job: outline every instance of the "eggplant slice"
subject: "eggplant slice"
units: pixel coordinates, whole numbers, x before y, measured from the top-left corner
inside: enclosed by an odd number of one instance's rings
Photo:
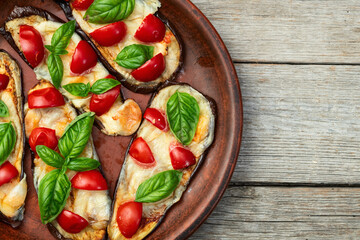
[[[143,120],[142,124],[130,143],[125,156],[125,160],[120,174],[115,192],[112,210],[112,216],[108,228],[108,232],[109,238],[113,240],[126,239],[119,230],[116,218],[117,211],[120,205],[126,202],[133,201],[138,187],[141,183],[157,173],[169,170],[173,170],[169,153],[169,148],[171,144],[177,141],[170,130],[166,132],[160,130],[147,120]],[[170,196],[164,199],[154,203],[143,203],[143,211],[142,218],[139,229],[130,239],[135,240],[143,239],[159,225],[167,210],[175,203],[179,201],[189,182],[191,177],[204,158],[208,149],[213,142],[216,117],[216,105],[214,100],[202,94],[187,84],[176,84],[168,82],[163,85],[153,96],[148,107],[155,108],[166,113],[166,105],[168,100],[176,91],[188,93],[196,99],[199,105],[200,111],[199,121],[195,135],[188,148],[193,153],[196,158],[196,164],[181,170],[183,174],[180,184]],[[144,168],[138,165],[135,161],[129,154],[129,149],[132,143],[138,137],[142,137],[147,143],[152,152],[156,162],[155,167],[149,168]]]
[[[0,187],[0,220],[1,220],[9,224],[13,227],[19,226],[24,216],[24,210],[25,200],[27,193],[27,188],[26,175],[23,171],[24,147],[25,142],[23,124],[23,108],[22,85],[22,80],[21,71],[16,61],[4,50],[0,50],[0,73],[9,76],[9,82],[7,88],[0,92],[0,99],[7,105],[9,112],[9,117],[0,117],[0,122],[3,123],[11,121],[16,133],[16,141],[14,149],[7,160],[14,166],[20,174],[8,183],[4,184]]]
[[[15,7],[3,26],[0,30],[12,47],[17,51],[27,64],[31,67],[23,53],[21,47],[19,40],[19,31],[20,25],[25,24],[32,26],[42,35],[44,45],[50,45],[52,36],[56,30],[63,24],[62,20],[44,10],[27,6],[29,7]],[[130,98],[125,101],[121,93],[108,112],[100,116],[96,116],[96,122],[101,131],[108,135],[118,135],[127,136],[133,134],[139,126],[141,121],[141,110],[137,103]],[[70,65],[71,59],[78,42],[83,39],[75,32],[72,37],[69,45],[66,49],[69,53],[65,55],[61,55],[64,67],[64,74],[61,86],[71,83],[88,83],[92,84],[97,80],[106,77],[109,73],[100,60],[92,70],[86,74],[78,75],[71,74]],[[79,112],[88,112],[90,103],[91,95],[84,97],[78,97],[71,94],[60,86],[60,91]],[[43,61],[34,69],[37,79],[43,79],[52,81],[47,67],[46,60],[49,53],[45,48],[45,55]]]
[[[91,32],[108,24],[95,24],[87,22],[84,17],[86,11],[80,11],[73,8],[71,3],[74,1],[59,0],[55,0],[61,7],[69,20],[76,20],[80,27],[76,30],[81,36],[89,41],[107,63],[106,65],[111,71],[122,83],[125,87],[132,91],[140,93],[150,93],[155,91],[160,85],[166,81],[171,81],[175,80],[176,74],[180,71],[182,64],[182,43],[180,38],[173,27],[168,20],[157,11],[161,7],[161,3],[157,0],[135,0],[135,7],[133,13],[123,21],[127,26],[127,36],[119,44],[109,47],[105,47],[98,44],[90,35]],[[165,58],[166,68],[160,77],[152,81],[146,82],[138,81],[131,76],[131,69],[127,69],[120,66],[114,61],[123,48],[132,44],[143,44],[153,46],[155,47],[154,56],[159,53],[163,54]],[[153,14],[163,21],[166,27],[166,33],[163,41],[158,43],[142,43],[134,38],[134,34],[144,19],[149,14]]]
[[[83,190],[72,188],[71,192],[64,209],[71,211],[81,216],[87,220],[89,224],[85,229],[78,233],[74,234],[69,233],[62,229],[56,220],[48,224],[48,228],[53,235],[58,239],[85,239],[98,240],[103,239],[106,233],[106,228],[110,215],[110,209],[111,201],[109,195],[108,190],[93,191],[87,190]],[[77,115],[76,110],[68,103],[62,106],[49,108],[33,109],[29,109],[27,102],[25,105],[25,131],[27,139],[34,128],[43,127],[54,129],[56,132],[56,136],[61,137],[66,127]],[[40,180],[49,172],[56,168],[47,165],[36,155],[32,153],[34,184],[36,191],[38,191]],[[80,156],[99,160],[91,137],[88,144]],[[51,87],[53,87],[51,83],[45,80],[41,80],[38,84],[29,91],[29,93],[35,90]],[[66,173],[70,180],[77,172],[68,170]]]

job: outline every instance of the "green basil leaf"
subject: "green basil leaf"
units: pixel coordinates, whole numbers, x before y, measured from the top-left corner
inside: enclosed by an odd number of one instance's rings
[[[158,201],[163,199],[169,196],[176,188],[180,182],[182,178],[182,172],[174,170],[170,170],[161,172],[153,176],[149,179],[140,184],[137,190],[135,198],[135,202],[142,202],[149,203]]]
[[[51,149],[46,146],[42,145],[38,145],[37,147],[36,145],[36,151],[39,156],[47,165],[57,168],[61,168],[65,162],[61,155],[55,151]]]
[[[63,68],[63,64],[61,59],[60,56],[59,56],[52,53],[48,56],[47,63],[48,68],[52,81],[53,85],[58,89],[60,86],[63,76],[64,69]]]
[[[98,95],[104,93],[108,91],[116,86],[120,85],[120,82],[114,79],[107,78],[105,79],[101,79],[96,81],[91,87],[90,91],[93,93]]]
[[[152,46],[143,45],[139,44],[133,44],[128,46],[127,46],[118,54],[116,59],[115,60],[117,64],[125,68],[130,69],[135,69],[139,67],[145,63],[147,61],[153,57],[154,47]]]
[[[65,158],[75,158],[79,156],[82,152],[87,144],[90,137],[95,116],[95,113],[91,112],[87,112],[75,118],[66,128],[63,135],[59,140],[58,145],[60,152]]]
[[[54,220],[61,212],[65,206],[71,190],[71,183],[68,178],[66,174],[60,169],[56,169],[46,174],[41,180],[39,186],[38,193],[39,209],[40,207],[41,219],[42,223],[46,224]]]
[[[68,51],[64,49],[60,49],[56,48],[54,50],[54,54],[59,55],[64,55],[68,54]]]
[[[66,49],[75,30],[75,19],[64,24],[56,30],[52,37],[51,41],[51,45],[54,49],[54,51],[57,49],[62,50]]]
[[[68,169],[76,171],[87,171],[95,169],[99,167],[100,166],[100,162],[96,160],[89,158],[81,157],[79,158],[71,159],[71,160],[68,165]]]
[[[126,18],[133,12],[135,5],[135,0],[95,0],[90,6],[87,10],[84,17],[88,22],[95,23],[101,23],[99,24],[107,23],[111,23],[115,22],[120,21]]]
[[[7,106],[1,99],[0,101],[0,117],[9,117],[9,111]]]
[[[90,89],[90,85],[88,82],[87,84],[81,83],[72,83],[62,86],[64,89],[70,93],[75,96],[86,97],[88,96]]]
[[[43,46],[47,49],[48,49],[52,54],[55,50],[54,46],[48,45]]]
[[[200,111],[199,106],[195,98],[190,95],[190,94],[177,91],[170,97],[167,103],[167,109],[166,107],[167,117],[170,128],[172,132],[179,141],[184,145],[189,145],[194,137],[199,119]]]
[[[9,123],[4,123],[0,124],[0,165],[7,159],[13,150],[14,147],[16,142],[16,135],[15,130],[11,122],[7,122]]]

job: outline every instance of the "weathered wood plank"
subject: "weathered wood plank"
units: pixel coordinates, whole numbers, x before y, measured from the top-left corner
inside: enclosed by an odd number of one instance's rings
[[[226,44],[232,56],[235,61],[275,62],[300,62],[311,63],[315,62],[352,63],[360,63],[360,8],[359,1],[355,0],[342,1],[334,0],[325,1],[321,0],[306,1],[300,0],[257,0],[253,1],[245,0],[226,0],[222,1],[192,0],[195,5],[207,16],[219,32]]]
[[[205,239],[209,240],[226,239],[323,239],[358,239],[360,235],[360,206],[359,202],[360,194],[360,188],[312,188],[264,187],[229,187],[218,206],[210,217],[190,239]]]
[[[244,110],[244,128],[240,159],[232,179],[233,182],[256,182],[333,184],[360,184],[360,178],[360,84],[360,66],[334,66],[300,65],[236,64],[242,90]]]

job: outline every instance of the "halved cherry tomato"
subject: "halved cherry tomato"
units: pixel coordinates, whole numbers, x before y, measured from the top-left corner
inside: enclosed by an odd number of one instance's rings
[[[95,0],[76,0],[72,2],[72,6],[77,10],[87,10],[94,1]]]
[[[74,52],[70,66],[71,71],[76,74],[81,74],[95,66],[97,63],[97,56],[91,45],[84,40],[81,40],[78,44]]]
[[[103,46],[111,46],[118,43],[123,40],[126,34],[127,28],[125,23],[121,21],[117,22],[115,22],[100,28],[90,33],[91,37],[98,43]]]
[[[72,187],[79,189],[88,190],[107,190],[108,188],[106,181],[100,172],[96,170],[91,170],[89,171],[79,172],[71,179]]]
[[[117,211],[117,216],[116,220],[117,220],[118,227],[123,236],[127,238],[131,238],[137,231],[140,225],[142,217],[142,203],[135,202],[131,201],[133,202],[127,202],[120,205]]]
[[[67,210],[63,210],[59,215],[58,214],[57,221],[59,224],[66,232],[71,233],[78,233],[80,232],[89,224],[88,221],[79,215]]]
[[[142,82],[146,82],[151,81],[156,79],[162,74],[165,69],[165,61],[164,56],[160,53],[155,56],[146,62],[141,66],[132,72],[131,75],[137,80]]]
[[[135,34],[135,38],[143,42],[158,42],[162,41],[165,35],[166,30],[165,25],[161,20],[152,14],[148,14],[145,18],[138,29],[137,30]]]
[[[25,56],[27,60],[33,68],[34,68],[39,65],[39,64],[42,60],[44,56],[44,47],[41,35],[40,34],[34,27],[27,25],[21,25],[19,35],[20,45]]]
[[[182,169],[193,165],[196,164],[196,159],[193,153],[189,150],[181,146],[172,146],[171,144],[170,149],[170,156],[172,165],[175,170],[178,169]]]
[[[9,182],[15,177],[19,174],[17,169],[8,161],[5,161],[0,167],[0,186],[2,186],[4,184]]]
[[[4,74],[0,74],[0,90],[3,90],[7,88],[9,81],[9,76]]]
[[[31,92],[28,96],[28,105],[30,109],[37,108],[44,108],[61,106],[65,104],[65,103],[64,99],[62,95],[57,89],[53,87],[48,87],[50,88],[45,88],[36,90]]]
[[[151,150],[148,145],[142,137],[137,137],[133,142],[130,147],[129,152],[130,156],[136,160],[137,163],[138,161],[142,167],[146,168],[153,167],[156,163],[152,153]]]
[[[33,152],[36,153],[36,146],[40,145],[44,145],[54,150],[57,147],[58,143],[58,139],[57,139],[55,130],[48,128],[43,127],[39,127],[34,129],[33,129],[29,137],[29,144]]]
[[[151,123],[156,127],[163,131],[168,131],[168,126],[167,121],[165,115],[155,108],[147,108],[144,114],[144,119],[148,120]]]
[[[100,116],[108,112],[116,100],[120,93],[120,85],[119,85],[115,87],[102,94],[98,95],[94,94],[91,96],[90,105],[90,111],[95,112],[96,116]]]

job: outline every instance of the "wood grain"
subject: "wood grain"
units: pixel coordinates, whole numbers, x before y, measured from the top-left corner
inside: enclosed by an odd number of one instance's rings
[[[235,61],[273,62],[318,63],[360,63],[360,8],[359,1],[355,0],[340,1],[336,0],[325,1],[321,0],[306,1],[300,0],[227,0],[221,1],[193,0],[194,4],[209,18],[222,37]]]

